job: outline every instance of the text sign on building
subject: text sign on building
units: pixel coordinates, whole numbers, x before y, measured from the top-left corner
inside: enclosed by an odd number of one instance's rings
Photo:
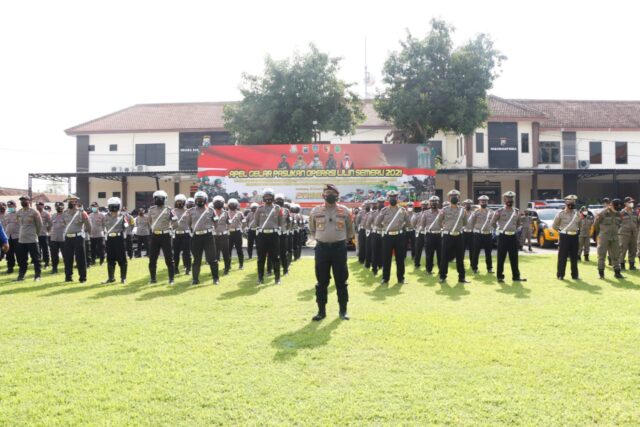
[[[488,125],[488,146],[489,166],[492,168],[518,168],[518,142],[517,123],[497,122],[490,122]]]

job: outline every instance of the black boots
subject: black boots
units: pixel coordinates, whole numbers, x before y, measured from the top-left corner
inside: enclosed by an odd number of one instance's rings
[[[629,270],[631,271],[635,271],[637,270],[635,266],[635,262],[633,261],[629,261]]]
[[[623,272],[624,271],[626,270],[625,266],[625,263],[624,261],[620,263],[620,268]]]
[[[620,269],[616,269],[614,270],[615,272],[614,277],[618,279],[624,279],[624,275],[623,277],[620,271]]]
[[[339,315],[340,319],[345,320],[350,320],[350,318],[347,312],[347,303],[340,303]]]
[[[109,265],[108,263],[107,268],[108,274],[108,278],[107,280],[103,282],[103,284],[107,284],[114,283],[115,281],[114,275],[115,273],[115,266],[113,265]]]
[[[585,262],[589,262],[589,255],[587,254],[585,254],[584,257]]]
[[[311,319],[314,321],[319,321],[325,318],[326,316],[326,310],[325,305],[318,304],[318,313]]]
[[[604,273],[604,269],[598,269],[599,277],[600,279],[604,279],[605,278]]]

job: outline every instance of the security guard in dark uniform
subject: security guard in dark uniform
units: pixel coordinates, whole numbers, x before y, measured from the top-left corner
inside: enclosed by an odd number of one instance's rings
[[[455,258],[459,283],[470,283],[465,279],[464,256],[465,252],[463,230],[466,224],[466,217],[464,208],[458,205],[459,202],[460,192],[454,189],[447,193],[451,204],[442,209],[435,221],[435,228],[442,228],[442,243],[441,256],[439,268],[439,276],[440,282],[444,282],[447,277],[449,260]]]
[[[492,220],[492,227],[496,228],[496,233],[498,237],[498,257],[497,276],[498,282],[504,282],[504,263],[508,254],[512,273],[512,280],[523,282],[527,279],[521,278],[518,263],[518,243],[516,233],[517,228],[521,226],[521,218],[519,214],[519,210],[513,206],[516,194],[512,191],[508,191],[503,194],[505,206],[497,211]]]
[[[471,266],[474,274],[478,273],[479,256],[481,251],[484,251],[486,267],[488,273],[492,273],[492,248],[493,244],[492,237],[492,230],[491,221],[495,213],[487,208],[489,199],[487,195],[483,195],[478,198],[480,208],[473,212],[470,217],[469,223],[469,227],[473,232],[474,238],[472,247]]]
[[[347,312],[348,296],[348,282],[347,249],[346,242],[354,236],[354,230],[351,215],[348,208],[337,204],[339,193],[338,188],[330,183],[324,186],[323,196],[326,204],[315,207],[312,211],[309,218],[309,225],[310,233],[316,239],[315,256],[315,269],[317,282],[316,287],[316,300],[319,312],[311,319],[318,322],[326,317],[327,291],[332,271],[338,298],[340,319],[349,320],[349,316]]]
[[[376,219],[376,227],[381,231],[382,241],[383,273],[381,285],[388,284],[390,279],[390,272],[393,255],[395,251],[396,265],[396,271],[398,283],[402,284],[406,283],[404,278],[406,249],[407,242],[404,234],[406,229],[410,226],[410,214],[404,207],[398,206],[398,192],[395,190],[389,190],[387,194],[389,201],[389,206],[383,208],[378,215]]]
[[[108,213],[105,217],[103,223],[103,229],[106,240],[106,252],[108,277],[104,284],[115,283],[115,268],[117,263],[120,270],[120,283],[126,284],[127,270],[128,265],[127,261],[125,237],[126,230],[129,226],[130,222],[129,215],[120,211],[122,204],[120,198],[113,197],[108,200]]]
[[[558,231],[560,236],[558,253],[557,270],[556,276],[560,280],[564,280],[566,268],[567,258],[570,258],[572,279],[579,280],[578,263],[578,255],[580,227],[580,215],[575,206],[577,199],[576,195],[569,195],[565,197],[565,209],[557,213],[553,222],[553,228]]]

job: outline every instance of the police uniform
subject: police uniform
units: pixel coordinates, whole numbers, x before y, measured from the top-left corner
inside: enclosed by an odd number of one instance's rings
[[[473,239],[471,260],[471,267],[474,273],[478,273],[479,256],[481,251],[484,252],[486,268],[490,274],[493,270],[492,254],[493,244],[492,227],[491,222],[495,213],[486,207],[481,207],[471,214],[469,221],[469,227],[473,233]],[[479,201],[488,201],[488,196],[480,196]]]
[[[133,230],[135,226],[135,218],[129,213],[125,210],[123,210],[123,213],[126,213],[129,223],[127,227],[125,233],[125,246],[127,255],[130,261],[132,259],[134,254],[133,251]]]
[[[191,255],[191,233],[188,225],[186,222],[186,216],[187,210],[184,205],[174,207],[173,213],[177,220],[173,232],[173,257],[176,275],[179,274],[180,259],[182,260],[185,270],[185,275],[190,275],[192,266]],[[184,200],[176,196],[175,202],[186,201],[186,197]]]
[[[264,274],[265,260],[274,269],[276,284],[280,281],[279,238],[279,234],[283,218],[280,214],[280,206],[273,204],[258,207],[255,214],[258,258],[257,262],[258,278],[258,284],[264,283]],[[265,190],[263,197],[270,196],[273,201],[274,195],[272,190]]]
[[[405,261],[407,241],[404,234],[410,223],[410,214],[406,209],[396,204],[387,206],[381,210],[376,219],[376,228],[381,231],[382,241],[383,273],[381,284],[389,283],[390,277],[390,272],[393,254],[395,253],[397,278],[399,283],[404,283]],[[394,189],[386,194],[391,198],[397,197],[397,193]]]
[[[291,220],[289,210],[281,204],[280,206],[279,215],[281,218],[279,233],[279,258],[283,273],[285,276],[288,275],[289,267],[288,257],[287,253],[288,241],[288,230],[289,224]],[[284,203],[284,196],[278,194],[275,196],[275,200],[283,199],[281,203]]]
[[[66,225],[62,211],[58,212],[54,212],[51,217],[52,226],[50,236],[50,245],[51,265],[52,267],[51,274],[58,274],[58,267],[61,255],[63,250],[65,238],[64,237],[64,232]]]
[[[104,217],[103,226],[103,230],[106,241],[106,252],[108,279],[105,283],[111,283],[115,282],[115,268],[117,263],[120,270],[120,278],[122,285],[126,282],[128,263],[126,253],[125,234],[126,230],[129,226],[129,214],[119,211],[121,204],[120,198],[112,198],[108,200],[109,213]]]
[[[625,270],[625,261],[628,252],[630,270],[635,270],[635,255],[637,251],[638,227],[638,216],[634,210],[634,208],[625,206],[625,207],[621,212],[621,224],[618,231],[620,248],[619,255],[621,270]],[[632,200],[629,198],[624,200],[627,203],[632,203]]]
[[[223,208],[217,208],[214,206],[212,210],[214,215],[215,226],[214,227],[214,237],[216,249],[216,259],[219,261],[222,255],[224,266],[223,274],[228,274],[230,270],[231,264],[229,241],[229,222],[230,224],[229,213]],[[215,196],[219,198],[223,196]]]
[[[104,240],[104,215],[97,211],[89,214],[89,218],[91,225],[90,241],[91,265],[95,265],[97,259],[99,259],[101,266],[104,262],[105,255]]]
[[[228,213],[230,223],[229,226],[229,233],[230,253],[235,249],[238,260],[239,269],[243,269],[244,257],[242,242],[244,217],[243,213],[236,209],[234,210],[229,210]]]
[[[571,265],[571,275],[574,280],[579,280],[578,263],[579,230],[580,222],[579,213],[577,209],[572,209],[566,208],[556,214],[553,223],[553,228],[558,231],[560,236],[558,253],[557,270],[557,279],[564,279],[567,260],[569,257]],[[576,196],[570,195],[565,197],[565,201],[573,203],[577,200]]]
[[[416,240],[415,229],[416,213],[408,210],[409,208],[413,209],[413,203],[409,202],[406,208],[408,216],[408,221],[406,226],[404,235],[405,237],[405,253],[408,246],[411,255],[411,259],[413,260],[415,266],[415,248]]]
[[[472,208],[473,202],[471,199],[467,199],[463,202],[463,206],[465,210],[466,221],[466,225],[463,229],[463,235],[465,250],[468,254],[470,261],[473,254],[473,250],[474,236],[473,229],[470,227],[469,220],[473,212]]]
[[[12,207],[7,207],[7,211],[3,216],[3,226],[9,242],[9,250],[6,254],[7,266],[7,274],[12,274],[14,270],[16,262],[16,252],[19,240],[19,235],[20,227],[16,210],[15,203]],[[8,212],[13,207],[14,212]]]
[[[459,282],[466,283],[465,275],[464,258],[465,251],[463,231],[467,221],[464,208],[453,204],[443,208],[435,221],[434,227],[442,229],[442,242],[441,257],[439,267],[439,276],[441,282],[445,281],[448,274],[449,260],[455,258]],[[460,192],[453,190],[447,194],[451,197],[459,197]]]
[[[87,213],[75,205],[74,207],[65,210],[62,214],[65,224],[64,235],[63,258],[65,270],[65,282],[72,282],[74,257],[78,271],[80,283],[86,282],[87,259],[85,249],[85,236],[90,233],[91,229],[89,218]],[[66,201],[78,201],[77,197],[73,196]]]
[[[358,260],[360,264],[365,264],[366,258],[366,237],[365,221],[370,209],[368,201],[363,205],[363,209],[359,211],[354,221],[355,225],[355,229],[357,230],[357,236]]]
[[[374,247],[376,243],[375,236],[377,231],[374,227],[376,218],[379,212],[376,201],[371,201],[371,210],[365,219],[366,248],[365,261],[365,268],[372,268],[374,275],[377,274],[378,267],[375,261],[374,252]]]
[[[524,249],[524,245],[527,244],[529,252],[532,252],[532,233],[531,224],[532,220],[531,216],[527,215],[526,213],[522,213],[521,216],[522,231],[521,232],[521,240],[520,244]]]
[[[41,230],[38,238],[39,242],[40,257],[43,263],[45,269],[49,267],[50,263],[50,234],[52,226],[52,221],[50,213],[43,209],[38,211],[42,219],[43,226]]]
[[[518,209],[512,206],[505,206],[497,211],[492,220],[492,227],[496,228],[496,233],[498,238],[497,265],[497,278],[499,282],[504,281],[504,264],[508,254],[512,275],[512,280],[517,281],[526,281],[521,278],[518,264],[519,258],[516,231],[521,224],[521,219]],[[508,191],[503,196],[512,202],[515,197],[515,192]]]
[[[415,242],[413,258],[415,268],[419,269],[421,265],[422,254],[424,250],[425,235],[422,231],[422,219],[425,211],[428,207],[428,202],[424,200],[421,204],[421,208],[420,212],[414,212],[414,213],[411,219],[413,225],[415,238]]]
[[[316,293],[316,301],[318,308],[318,313],[313,320],[320,320],[326,316],[327,292],[332,272],[338,298],[340,317],[348,320],[347,307],[349,297],[347,288],[348,284],[347,247],[346,242],[355,235],[350,212],[348,208],[342,205],[325,203],[312,209],[309,219],[309,230],[316,240],[315,253]],[[330,184],[325,186],[325,191],[332,190],[337,192],[337,188]]]
[[[441,212],[437,206],[439,199],[436,195],[430,198],[430,207],[423,212],[421,219],[421,232],[424,236],[425,260],[427,273],[432,275],[434,264],[434,255],[435,255],[436,264],[439,268],[442,258],[442,225],[435,222],[439,219]]]
[[[247,214],[245,220],[247,231],[247,245],[248,259],[252,259],[254,246],[256,242],[256,232],[255,215],[255,211],[258,207],[258,203],[252,203],[251,207],[251,211]]]
[[[617,278],[622,278],[620,271],[619,248],[619,237],[618,230],[622,222],[620,212],[615,211],[612,207],[607,207],[600,212],[596,217],[594,224],[597,236],[598,269],[600,278],[604,278],[605,260],[608,252]]]
[[[296,204],[293,208],[295,211],[293,215],[293,259],[296,260],[300,259],[301,255],[302,245],[302,231],[304,227],[304,223],[303,218],[300,212],[300,207]]]
[[[199,280],[203,255],[203,253],[209,265],[214,284],[219,284],[219,269],[214,237],[213,236],[216,220],[216,216],[212,209],[202,204],[202,206],[197,206],[188,209],[185,218],[186,223],[192,232],[191,247],[193,256],[192,271],[192,284],[196,285],[200,283]],[[208,197],[204,192],[196,194],[198,200],[206,201]]]
[[[378,205],[378,209],[371,217],[371,223],[370,225],[372,238],[372,252],[371,250],[372,268],[373,274],[376,275],[383,267],[383,263],[382,230],[378,226],[377,218],[384,207],[385,198],[380,196],[377,200]]]
[[[17,280],[23,280],[27,271],[29,256],[34,266],[35,276],[35,280],[39,280],[41,275],[39,240],[38,238],[43,227],[42,219],[38,211],[30,207],[22,207],[17,213],[18,222],[20,226],[18,244],[16,253],[19,269]],[[25,200],[30,201],[29,197],[23,197],[19,200]]]
[[[135,219],[136,236],[137,240],[136,253],[136,257],[139,258],[142,256],[142,247],[144,246],[145,251],[147,256],[149,255],[149,240],[151,232],[151,225],[149,221],[149,217],[143,214],[139,214]]]
[[[591,229],[594,223],[594,217],[586,210],[585,213],[581,213],[580,218],[579,227],[580,231],[579,236],[578,259],[580,262],[580,258],[583,254],[585,261],[589,261],[589,255],[591,243]]]
[[[151,283],[156,283],[157,279],[157,261],[161,250],[162,250],[165,262],[168,272],[168,279],[170,286],[174,281],[174,276],[175,272],[173,258],[171,236],[172,229],[177,223],[177,217],[173,214],[171,209],[163,204],[157,204],[149,208],[147,217],[151,225],[151,235],[149,241],[149,270]],[[160,198],[164,201],[168,198],[165,192],[155,192],[154,195],[154,201]],[[158,193],[162,193],[162,195],[157,195]]]

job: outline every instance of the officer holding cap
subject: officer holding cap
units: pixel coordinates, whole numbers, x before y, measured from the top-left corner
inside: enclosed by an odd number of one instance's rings
[[[347,207],[337,204],[339,192],[335,185],[328,184],[324,186],[323,196],[325,203],[312,209],[309,219],[310,234],[316,239],[315,256],[315,269],[317,282],[316,287],[316,301],[318,308],[318,312],[311,320],[318,321],[326,317],[327,291],[332,271],[338,298],[340,319],[349,320],[349,316],[347,312],[348,296],[347,281],[348,277],[347,254],[347,247],[346,242],[354,236],[354,230],[350,212]]]
[[[389,202],[389,206],[383,208],[378,215],[376,219],[376,227],[381,231],[382,239],[383,275],[381,285],[388,284],[390,279],[390,272],[393,254],[395,251],[396,265],[396,272],[398,283],[405,284],[404,274],[405,270],[405,265],[406,247],[407,243],[404,234],[405,230],[410,226],[410,216],[406,209],[398,205],[398,192],[395,190],[389,190],[387,194]]]
[[[65,226],[64,233],[63,259],[65,270],[65,282],[73,282],[73,272],[74,256],[78,271],[80,284],[86,281],[87,262],[85,248],[85,233],[90,233],[91,227],[88,214],[79,207],[79,198],[74,195],[69,195],[65,201],[68,203],[67,209],[62,214]]]
[[[553,228],[558,231],[560,235],[556,276],[560,280],[564,280],[567,260],[568,256],[571,264],[571,275],[573,280],[579,280],[578,263],[579,232],[580,222],[579,212],[575,207],[577,196],[573,195],[569,195],[565,197],[565,209],[557,213],[553,222]]]
[[[492,273],[492,248],[493,244],[492,239],[492,232],[491,221],[494,214],[488,207],[489,196],[483,195],[478,198],[480,208],[473,212],[470,217],[469,226],[473,233],[473,239],[471,261],[471,267],[474,273],[478,273],[478,267],[480,251],[484,251],[486,267],[488,273]]]
[[[168,197],[166,192],[159,190],[153,193],[154,206],[151,207],[148,212],[148,219],[151,226],[151,235],[149,245],[149,261],[150,283],[157,283],[157,279],[156,275],[157,269],[157,262],[161,248],[163,253],[168,272],[169,285],[173,285],[175,272],[173,258],[173,253],[171,245],[171,233],[172,229],[177,223],[177,218],[169,207],[164,205]]]
[[[117,263],[120,270],[120,280],[121,284],[126,284],[127,270],[128,265],[126,253],[125,234],[130,222],[128,214],[124,213],[120,211],[122,203],[119,197],[113,197],[108,200],[108,213],[102,222],[103,230],[106,241],[106,253],[108,277],[104,284],[115,283],[115,268]]]
[[[503,194],[504,206],[498,210],[491,221],[492,227],[496,229],[496,233],[498,237],[498,257],[497,276],[498,282],[504,282],[504,263],[508,254],[512,273],[512,280],[523,282],[527,279],[521,278],[518,263],[518,243],[516,233],[517,229],[521,226],[521,220],[518,209],[514,207],[516,193],[512,191],[508,191]]]

